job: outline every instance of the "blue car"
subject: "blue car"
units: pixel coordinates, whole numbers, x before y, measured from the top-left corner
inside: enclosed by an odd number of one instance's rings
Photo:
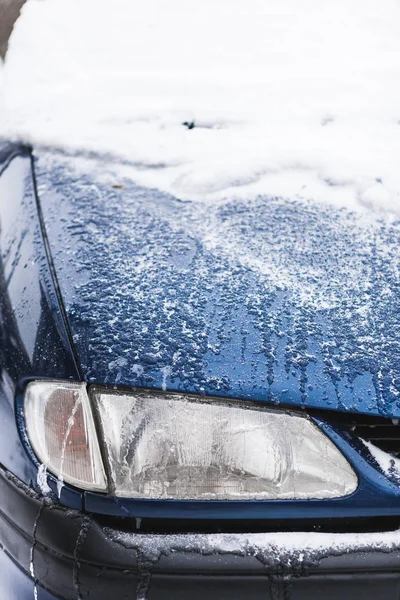
[[[400,318],[400,222],[380,220],[332,206],[260,196],[249,200],[234,198],[212,204],[183,200],[105,173],[111,157],[2,143],[0,156],[0,600],[167,599],[308,599],[399,598],[400,589]]]

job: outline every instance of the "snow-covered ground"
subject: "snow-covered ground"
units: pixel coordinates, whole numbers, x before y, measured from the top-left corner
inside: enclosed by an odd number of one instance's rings
[[[138,182],[172,192],[180,197],[209,200],[230,196],[274,195],[310,199],[347,206],[400,211],[400,3],[396,0],[207,0],[196,2],[184,0],[148,0],[141,2],[101,0],[28,0],[11,38],[9,51],[3,74],[0,135],[73,150],[81,149],[115,155],[131,165],[123,170]],[[183,122],[196,124],[190,130]]]

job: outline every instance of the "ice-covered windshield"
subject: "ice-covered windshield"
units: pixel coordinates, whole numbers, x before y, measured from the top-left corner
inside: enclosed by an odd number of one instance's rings
[[[400,211],[400,3],[396,0],[204,0],[195,3],[184,0],[149,0],[145,2],[89,0],[28,0],[11,38],[9,51],[2,77],[3,101],[0,115],[0,135],[67,149],[109,154],[125,164],[124,173],[139,183],[169,191],[181,198],[212,199],[220,197],[267,195],[314,200],[346,206]]]

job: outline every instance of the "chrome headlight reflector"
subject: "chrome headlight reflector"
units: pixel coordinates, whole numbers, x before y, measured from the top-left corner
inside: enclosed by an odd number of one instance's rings
[[[339,498],[354,492],[358,483],[357,476],[345,458],[332,442],[306,415],[261,407],[256,404],[145,391],[121,392],[93,386],[88,390],[98,425],[98,440],[90,402],[84,385],[47,382],[35,382],[28,385],[25,400],[25,414],[28,435],[35,453],[54,475],[81,488],[109,492],[112,496],[143,499],[196,500],[273,500]],[[100,440],[109,478],[107,486],[99,445]]]

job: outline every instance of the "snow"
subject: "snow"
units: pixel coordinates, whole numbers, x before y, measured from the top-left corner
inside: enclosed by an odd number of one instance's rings
[[[400,548],[400,530],[369,533],[344,533],[286,532],[238,534],[165,534],[155,535],[131,533],[105,528],[104,533],[115,542],[129,548],[139,550],[143,556],[150,562],[156,563],[163,555],[167,555],[173,552],[196,552],[204,555],[221,554],[236,554],[242,556],[253,556],[270,564],[274,563],[282,565],[283,556],[292,561],[296,556],[299,561],[307,562],[312,557],[315,561],[317,554],[320,559],[326,556],[333,555],[337,556],[357,552],[391,552]]]
[[[276,196],[310,199],[346,207],[400,212],[400,82],[400,4],[395,0],[339,0],[333,3],[314,0],[224,0],[189,3],[184,0],[149,0],[140,3],[116,0],[112,6],[104,0],[29,0],[14,30],[4,71],[3,105],[0,111],[0,135],[70,151],[95,151],[126,163],[125,172],[139,184],[160,188],[182,198],[210,200],[228,196],[252,197],[260,193]],[[196,125],[189,129],[184,123]]]
[[[50,495],[52,491],[47,481],[47,465],[45,464],[41,464],[38,469],[37,480],[37,484],[40,490],[44,497],[45,496]]]
[[[143,600],[147,599],[153,568],[162,557],[182,553],[195,553],[204,556],[217,555],[224,556],[229,555],[253,558],[263,565],[266,573],[286,575],[289,591],[291,578],[309,574],[307,570],[316,568],[324,558],[332,556],[336,557],[361,552],[380,552],[387,553],[398,551],[400,547],[400,531],[369,533],[348,533],[342,534],[307,532],[256,533],[250,534],[203,534],[145,535],[125,532],[104,528],[105,535],[117,544],[136,552],[138,571],[137,599]]]
[[[400,459],[393,457],[392,455],[385,452],[370,442],[362,439],[361,440],[368,449],[372,456],[378,464],[382,471],[387,475],[400,481]]]

